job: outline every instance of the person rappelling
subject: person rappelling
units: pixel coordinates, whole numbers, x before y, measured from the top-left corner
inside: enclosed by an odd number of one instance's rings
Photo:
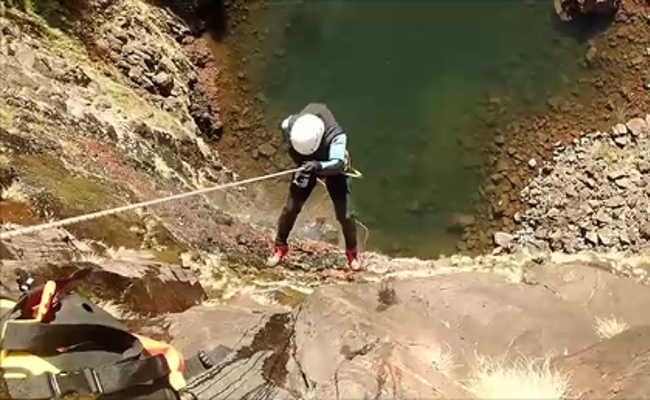
[[[333,114],[325,104],[310,103],[303,110],[284,119],[281,124],[281,129],[290,145],[289,153],[294,162],[303,168],[293,174],[286,203],[279,217],[274,249],[267,261],[267,266],[276,266],[283,260],[289,251],[288,238],[299,214],[319,179],[323,179],[334,206],[336,217],[341,226],[345,242],[348,265],[353,270],[362,269],[357,247],[357,234],[355,218],[350,209],[350,194],[348,178],[345,171],[349,168],[349,158],[347,150],[347,134],[336,120]]]

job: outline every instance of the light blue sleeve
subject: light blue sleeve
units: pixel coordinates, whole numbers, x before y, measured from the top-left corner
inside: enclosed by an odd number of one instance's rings
[[[347,137],[344,133],[334,138],[330,146],[329,157],[329,161],[321,162],[322,170],[342,170],[344,166],[344,162],[345,158],[347,142]]]

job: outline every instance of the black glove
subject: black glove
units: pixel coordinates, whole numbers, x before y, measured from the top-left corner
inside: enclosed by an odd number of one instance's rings
[[[322,170],[322,166],[320,162],[316,161],[309,161],[302,164],[302,171],[306,172],[304,173],[312,174]]]
[[[312,174],[308,173],[303,170],[299,170],[294,173],[293,178],[293,184],[301,188],[306,188],[309,184],[309,183],[312,178]]]

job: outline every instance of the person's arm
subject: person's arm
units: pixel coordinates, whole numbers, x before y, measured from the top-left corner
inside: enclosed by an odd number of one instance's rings
[[[343,172],[345,163],[345,158],[347,142],[347,137],[344,133],[334,138],[330,146],[329,157],[328,161],[321,162],[321,169],[327,171],[339,172]]]

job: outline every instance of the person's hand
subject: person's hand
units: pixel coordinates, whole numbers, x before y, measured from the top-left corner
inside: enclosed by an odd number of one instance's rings
[[[302,171],[303,171],[310,174],[315,173],[321,170],[322,166],[320,162],[316,161],[307,161],[309,162],[305,162],[302,166]]]

